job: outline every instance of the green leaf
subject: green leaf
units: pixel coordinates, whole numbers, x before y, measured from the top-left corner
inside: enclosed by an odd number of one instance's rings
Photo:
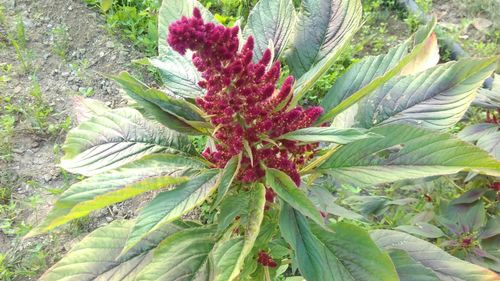
[[[279,170],[271,168],[267,168],[265,177],[266,185],[270,187],[278,194],[279,198],[286,202],[295,209],[307,216],[320,225],[324,224],[319,212],[314,205],[309,199],[304,192],[297,188],[297,187],[287,174]]]
[[[214,227],[208,226],[189,229],[178,232],[164,240],[160,244],[153,252],[153,258],[150,263],[146,266],[134,280],[137,281],[143,281],[160,280],[164,281],[197,280],[210,280],[210,272],[209,255],[213,248],[216,242],[216,238],[214,234]]]
[[[439,228],[433,225],[426,223],[421,222],[414,225],[402,225],[395,228],[397,230],[398,230],[406,232],[410,234],[421,236],[425,238],[437,238],[441,237],[445,235]]]
[[[216,245],[214,250],[212,253],[214,263],[215,271],[214,276],[215,274],[214,280],[228,280],[226,281],[233,280],[231,277],[236,267],[236,264],[242,252],[244,245],[244,237],[236,237]],[[236,271],[237,274],[240,271]]]
[[[94,116],[103,114],[111,110],[106,106],[103,102],[98,100],[89,98],[85,98],[81,96],[74,96],[73,99],[73,110],[78,124],[88,120]]]
[[[331,119],[356,103],[393,77],[399,74],[403,68],[414,60],[421,53],[426,51],[424,49],[429,40],[436,23],[436,19],[432,19],[427,25],[423,26],[410,38],[402,44],[389,50],[387,54],[375,56],[367,56],[357,63],[353,64],[342,76],[338,78],[334,84],[320,104],[324,109],[324,113],[317,122],[318,124]]]
[[[141,211],[138,216],[136,224],[131,232],[124,253],[143,239],[147,235],[163,225],[171,222],[199,205],[217,189],[219,170],[208,170],[195,177],[191,178],[188,182],[182,184],[172,190],[163,192],[158,195],[147,205]]]
[[[437,66],[414,75],[393,78],[358,104],[359,111],[355,118],[354,127],[369,128],[381,124],[403,123],[419,125],[430,129],[443,130],[448,129],[458,122],[469,107],[476,94],[477,88],[481,86],[484,80],[491,75],[496,65],[496,57],[485,59],[466,59]]]
[[[260,231],[260,227],[264,216],[265,198],[265,187],[261,184],[257,184],[254,191],[251,193],[249,204],[245,207],[249,210],[248,213],[247,222],[244,228],[244,238],[236,238],[223,243],[218,248],[214,253],[213,257],[215,265],[215,280],[220,281],[231,281],[237,278],[244,264],[245,260],[251,251],[258,236]]]
[[[183,226],[172,224],[166,226],[148,240],[148,244],[141,244],[134,254],[122,259],[117,258],[124,245],[131,227],[133,225],[132,221],[115,221],[110,224],[94,231],[88,235],[79,242],[57,263],[50,268],[40,277],[39,281],[62,281],[85,280],[107,280],[111,281],[128,280],[133,280],[142,269],[149,263],[152,258],[152,253],[148,251],[154,247],[162,240],[185,227]]]
[[[244,29],[243,34],[247,37],[251,34],[254,38],[254,62],[260,59],[265,50],[269,48],[269,42],[272,42],[274,47],[274,58],[278,59],[284,51],[296,20],[296,12],[292,0],[262,0],[257,3],[248,16],[247,23]]]
[[[61,161],[61,167],[71,172],[91,176],[116,168],[150,154],[162,152],[193,154],[193,148],[187,137],[146,119],[136,110],[129,108],[118,108],[91,118],[70,131],[63,146],[65,154]]]
[[[148,114],[152,115],[152,117],[165,126],[179,132],[197,135],[202,133],[189,123],[191,122],[205,122],[205,120],[200,114],[202,110],[199,110],[193,105],[182,99],[171,97],[164,93],[158,90],[150,88],[126,72],[122,72],[118,75],[109,77],[121,85],[130,97],[140,104]]]
[[[196,160],[176,155],[159,154],[147,156],[141,159],[128,164],[118,169],[106,172],[74,184],[62,194],[49,214],[42,224],[31,231],[29,235],[36,235],[54,228],[74,219],[85,216],[94,211],[113,204],[124,201],[148,191],[164,188],[170,185],[185,182],[189,178],[185,177],[198,169],[204,168],[204,164]]]
[[[291,104],[296,104],[305,93],[332,65],[342,49],[350,40],[360,25],[362,14],[362,5],[360,0],[304,0],[296,22],[294,32],[290,41],[290,49],[286,56],[287,63],[291,70],[291,74],[298,79],[294,89],[295,96]]]
[[[368,138],[372,138],[381,137],[373,133],[368,132],[364,129],[360,129],[352,128],[342,129],[330,127],[309,127],[290,132],[283,135],[279,138],[285,139],[304,142],[329,142],[341,144],[346,144],[354,141]]]
[[[396,271],[388,255],[384,253],[377,247],[364,230],[356,226],[345,223],[340,223],[333,225],[330,231],[313,224],[309,225],[304,217],[288,205],[284,204],[281,212],[280,223],[280,228],[283,236],[295,251],[296,258],[299,269],[304,277],[308,280],[327,281],[334,281],[363,280],[370,281],[381,280],[385,281],[398,280]]]
[[[405,251],[412,259],[429,269],[436,274],[439,280],[460,281],[478,281],[497,280],[497,274],[484,268],[461,260],[452,256],[436,246],[430,243],[405,233],[391,230],[374,230],[369,233],[378,246],[385,250],[390,250],[397,249]]]
[[[448,134],[405,125],[387,125],[372,129],[371,132],[384,136],[384,138],[369,139],[361,140],[345,145],[336,151],[318,167],[318,171],[330,174],[340,181],[362,186],[384,183],[398,180],[456,173],[463,170],[483,173],[495,176],[500,175],[500,167],[499,163],[477,147],[459,140]]]
[[[244,218],[248,217],[248,207],[251,200],[250,195],[252,194],[249,192],[237,192],[239,193],[229,195],[224,198],[220,206],[220,211],[218,217],[218,231],[221,232],[225,230],[231,223],[233,223],[236,217]]]
[[[336,199],[329,191],[324,188],[319,187],[315,186],[309,189],[310,193],[308,195],[310,199],[317,208],[322,211],[326,213],[333,214],[333,215],[345,218],[350,219],[361,221],[366,221],[366,218],[359,214],[334,203]]]
[[[479,140],[482,136],[488,135],[497,131],[500,130],[500,126],[495,124],[489,123],[479,123],[481,124],[477,124],[471,125],[466,127],[457,134],[457,137],[465,141],[470,142],[475,142]]]
[[[476,145],[486,151],[497,160],[500,160],[500,132],[496,131],[491,133],[487,135],[485,135],[478,139]]]
[[[213,15],[196,0],[162,0],[162,4],[159,10],[158,15],[158,48],[159,56],[167,56],[172,53],[168,50],[171,49],[168,45],[166,41],[168,34],[168,29],[169,25],[175,21],[180,20],[182,16],[191,17],[192,15],[193,8],[196,7],[201,10],[202,17],[205,22],[215,22]]]
[[[400,281],[440,281],[440,280],[433,271],[427,268],[421,264],[412,259],[405,251],[401,250],[390,250],[389,254],[396,268]]]
[[[192,63],[190,59],[183,56],[171,49],[165,49],[167,53],[162,56],[155,58],[148,59],[147,63],[157,68],[163,82],[163,86],[177,95],[186,98],[195,98],[203,95],[204,93],[202,88],[198,86],[198,81],[200,81],[201,77],[199,72]]]
[[[100,6],[102,11],[105,12],[106,12],[110,9],[111,9],[113,2],[113,0],[101,0]]]
[[[237,175],[240,167],[241,161],[241,154],[237,154],[239,155],[235,156],[228,161],[222,172],[221,179],[217,192],[217,196],[214,205],[213,203],[213,208],[219,205],[223,199]]]

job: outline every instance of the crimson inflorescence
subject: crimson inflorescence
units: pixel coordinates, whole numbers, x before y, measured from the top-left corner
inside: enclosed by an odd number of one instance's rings
[[[260,251],[258,254],[258,257],[257,262],[263,265],[264,266],[271,267],[273,268],[277,266],[277,264],[268,253],[264,251]]]
[[[199,86],[206,90],[206,94],[195,101],[210,118],[211,123],[215,126],[214,138],[216,139],[215,149],[206,148],[202,155],[221,169],[233,157],[241,153],[243,154],[238,180],[245,182],[255,182],[264,176],[263,166],[278,169],[286,173],[299,185],[300,177],[297,168],[312,157],[317,144],[300,144],[295,141],[285,140],[278,138],[288,132],[311,126],[323,112],[322,107],[312,107],[304,110],[301,106],[290,107],[294,79],[291,75],[285,79],[280,89],[276,88],[280,74],[280,62],[271,63],[271,51],[267,49],[257,63],[253,62],[254,39],[250,36],[241,47],[238,37],[239,27],[229,28],[211,23],[204,23],[199,10],[195,8],[191,18],[184,17],[170,25],[167,41],[173,49],[181,54],[185,54],[188,49],[193,52],[192,59],[195,67],[203,74]]]

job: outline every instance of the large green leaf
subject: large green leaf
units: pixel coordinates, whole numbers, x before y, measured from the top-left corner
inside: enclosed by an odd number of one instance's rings
[[[239,155],[235,156],[228,161],[222,172],[221,179],[217,192],[217,196],[215,201],[213,205],[213,208],[220,204],[220,203],[229,189],[237,175],[240,167],[241,159],[241,154],[237,154]]]
[[[396,268],[400,281],[440,281],[440,280],[435,273],[418,262],[412,259],[405,251],[401,250],[391,250],[389,253],[392,260]]]
[[[309,199],[304,192],[297,188],[297,187],[287,174],[277,169],[267,168],[265,177],[266,185],[270,187],[278,194],[279,198],[286,202],[295,209],[307,216],[320,225],[324,224],[319,212],[314,205]]]
[[[160,152],[183,153],[193,153],[193,148],[187,137],[166,128],[155,122],[147,120],[136,110],[129,108],[119,108],[91,118],[70,131],[63,146],[65,154],[61,161],[61,167],[73,173],[77,173],[89,176],[95,175],[118,167],[147,155]]]
[[[354,141],[368,138],[381,137],[373,133],[368,132],[364,129],[351,128],[343,129],[336,128],[330,127],[309,127],[290,132],[280,136],[280,138],[304,142],[329,142],[341,144],[346,144]]]
[[[184,182],[189,179],[185,176],[199,169],[204,168],[204,164],[196,160],[176,155],[160,154],[148,156],[128,164],[118,169],[103,173],[74,184],[61,195],[54,207],[42,224],[30,232],[31,236],[54,228],[74,219],[85,216],[94,211],[113,204],[124,201],[128,199],[149,191],[164,188],[170,185]]]
[[[296,13],[292,0],[260,0],[255,6],[250,13],[243,34],[248,37],[251,34],[254,38],[254,62],[261,58],[264,51],[270,47],[269,45],[270,41],[274,47],[274,56],[277,60],[283,52],[286,46],[294,25],[296,18]]]
[[[143,244],[134,254],[122,259],[117,258],[126,242],[128,234],[133,223],[132,221],[116,221],[108,225],[98,229],[88,235],[78,243],[57,263],[50,268],[40,277],[39,281],[84,281],[97,280],[116,281],[133,280],[137,275],[152,259],[152,254],[148,251],[154,247],[162,240],[176,232],[185,228],[185,226],[172,224],[166,226],[148,240],[149,245]]]
[[[432,129],[448,129],[460,120],[470,105],[476,94],[477,88],[481,86],[484,80],[492,74],[496,64],[496,57],[487,59],[466,59],[437,66],[415,75],[394,78],[379,88],[358,104],[359,109],[355,119],[354,127],[369,128],[379,124],[402,123],[414,124]]]
[[[221,281],[231,281],[237,279],[247,257],[251,251],[259,234],[262,221],[264,216],[265,198],[265,187],[261,184],[257,184],[254,191],[251,194],[249,203],[246,207],[248,210],[248,214],[244,228],[244,238],[236,238],[222,243],[213,254],[213,258],[215,266],[214,280]]]
[[[370,234],[372,238],[378,246],[386,250],[398,249],[404,251],[414,260],[420,264],[431,270],[438,276],[439,280],[448,281],[490,281],[498,280],[497,274],[479,266],[463,261],[447,253],[438,247],[430,243],[405,233],[389,230],[373,230]]]
[[[370,131],[385,137],[380,138],[360,140],[343,146],[330,156],[318,167],[318,171],[331,174],[337,180],[363,186],[371,185],[405,179],[457,173],[462,170],[479,172],[496,176],[500,175],[500,164],[481,149],[457,139],[450,135],[407,125],[388,125],[374,128]]]
[[[139,242],[147,235],[163,225],[171,222],[178,218],[200,204],[217,189],[219,170],[212,169],[204,172],[197,176],[190,179],[189,181],[178,186],[175,189],[163,192],[156,196],[149,204],[144,207],[139,214],[136,222],[127,242],[127,246],[124,252]]]
[[[201,227],[184,230],[173,234],[163,241],[158,246],[153,252],[153,257],[150,263],[140,272],[134,281],[150,281],[154,280],[171,281],[206,281],[210,280],[210,271],[209,254],[213,249],[217,239],[214,233],[214,227]]]
[[[180,20],[182,16],[191,17],[192,15],[193,8],[196,7],[201,11],[202,16],[205,21],[214,21],[213,15],[196,0],[163,0],[158,15],[158,50],[160,57],[164,56],[168,56],[171,54],[170,50],[171,50],[166,41],[168,34],[168,29],[169,25],[175,21]],[[180,68],[183,65],[179,65]]]
[[[360,0],[303,0],[301,9],[296,22],[294,32],[290,41],[290,51],[287,53],[286,60],[291,70],[292,75],[298,79],[294,90],[295,96],[292,103],[296,103],[303,95],[330,67],[342,49],[349,41],[357,30],[360,24],[362,13],[362,5]]]
[[[169,128],[183,133],[192,134],[201,134],[194,124],[201,123],[206,123],[204,118],[201,116],[202,111],[192,104],[182,99],[174,98],[159,90],[150,88],[126,72],[122,72],[118,75],[110,77],[120,84],[130,97],[140,104],[144,110],[160,123]]]
[[[157,68],[164,84],[163,86],[177,95],[186,98],[195,98],[203,95],[203,89],[198,84],[201,78],[199,71],[195,67],[189,58],[183,56],[171,49],[166,49],[163,55],[156,58],[147,59],[147,63]]]
[[[283,204],[280,220],[280,228],[283,236],[295,251],[295,258],[302,274],[307,280],[328,281],[336,281],[361,280],[372,281],[381,280],[385,281],[398,280],[396,271],[388,255],[384,253],[377,247],[364,230],[356,226],[345,223],[340,223],[333,225],[330,231],[313,224],[309,224],[303,216],[287,204]]]
[[[386,82],[391,78],[399,74],[404,67],[414,61],[418,55],[425,51],[425,48],[429,41],[436,39],[430,37],[435,26],[436,22],[434,20],[429,22],[426,26],[422,26],[413,36],[403,43],[393,48],[386,54],[375,56],[367,56],[360,61],[354,64],[340,77],[336,81],[333,86],[324,97],[320,104],[324,108],[324,113],[321,117],[318,123],[331,119],[344,110],[351,106]]]

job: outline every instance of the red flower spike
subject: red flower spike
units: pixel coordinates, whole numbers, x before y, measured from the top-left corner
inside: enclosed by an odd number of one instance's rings
[[[258,253],[258,257],[257,262],[264,266],[270,267],[274,268],[277,267],[277,264],[268,253],[262,250]]]
[[[239,51],[238,27],[229,28],[211,23],[204,23],[199,10],[195,8],[191,18],[183,18],[170,25],[167,41],[172,48],[181,54],[185,54],[188,49],[193,51],[193,63],[200,72],[203,79],[197,84],[206,91],[205,96],[196,99],[197,105],[210,117],[211,124],[220,127],[214,136],[216,143],[215,150],[206,149],[201,155],[219,168],[223,168],[230,159],[243,151],[244,154],[237,180],[244,182],[254,182],[260,180],[265,174],[261,164],[267,167],[278,169],[288,174],[296,184],[300,185],[300,176],[297,168],[313,157],[317,144],[300,145],[299,142],[280,140],[280,136],[291,131],[311,126],[323,111],[319,106],[305,110],[299,106],[289,110],[288,105],[291,99],[294,80],[292,76],[287,77],[282,84],[281,89],[277,89],[277,82],[280,76],[280,63],[276,62],[269,67],[272,55],[271,50],[266,50],[258,62],[253,64],[254,39],[250,36]],[[247,141],[252,152],[252,160],[242,144]],[[266,199],[273,200],[274,196],[266,195]]]

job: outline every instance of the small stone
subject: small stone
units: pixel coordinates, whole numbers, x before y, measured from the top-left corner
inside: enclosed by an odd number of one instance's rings
[[[43,177],[44,181],[47,182],[48,182],[52,179],[52,175],[48,174],[45,174]]]
[[[68,77],[69,76],[69,72],[64,72],[60,75],[63,77]]]
[[[105,54],[102,50],[99,54],[100,57],[104,57],[105,55]]]
[[[24,151],[23,150],[18,148],[14,148],[13,150],[12,148],[12,152],[18,154],[23,154]]]
[[[113,220],[113,218],[109,216],[108,216],[105,218],[108,223],[112,222]]]
[[[21,86],[17,86],[14,90],[14,93],[17,94],[21,92],[22,91],[22,87]]]
[[[73,9],[72,5],[71,7],[70,5],[68,8],[69,11],[72,11]]]
[[[112,41],[108,41],[108,43],[107,41],[105,45],[106,47],[107,48],[113,48],[114,47],[114,43]]]

